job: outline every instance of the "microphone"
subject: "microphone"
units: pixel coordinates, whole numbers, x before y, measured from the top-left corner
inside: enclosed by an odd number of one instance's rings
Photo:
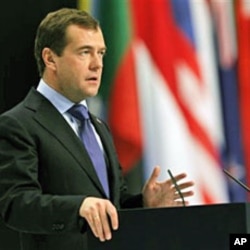
[[[185,201],[182,193],[176,181],[176,180],[173,175],[171,171],[169,169],[167,170],[172,182],[173,182],[174,185],[176,190],[178,193],[181,199],[182,203],[184,207],[186,206],[185,203]]]
[[[229,177],[237,183],[247,191],[250,192],[250,188],[243,183],[232,175],[225,169],[223,169],[223,172]]]

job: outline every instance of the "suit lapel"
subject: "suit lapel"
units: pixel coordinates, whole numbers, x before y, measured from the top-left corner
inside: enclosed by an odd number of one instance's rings
[[[34,117],[35,120],[54,137],[60,142],[62,146],[66,148],[67,150],[74,158],[78,163],[81,168],[87,173],[89,177],[100,191],[105,195],[101,184],[97,176],[91,161],[85,148],[81,141],[76,135],[72,129],[63,117],[51,103],[38,92],[33,89],[30,92],[25,101],[25,106],[35,112]]]

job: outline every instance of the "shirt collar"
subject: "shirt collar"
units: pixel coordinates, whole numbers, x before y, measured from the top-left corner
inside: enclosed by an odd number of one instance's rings
[[[74,103],[58,92],[52,88],[42,79],[41,78],[37,88],[37,91],[40,93],[50,101],[61,114],[62,114],[68,111],[75,103]],[[84,100],[80,102],[80,103],[87,107],[87,103],[86,100]]]

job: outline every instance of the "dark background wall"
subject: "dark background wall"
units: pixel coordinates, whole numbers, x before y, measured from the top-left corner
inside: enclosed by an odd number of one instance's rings
[[[42,18],[49,12],[57,9],[61,7],[76,7],[76,0],[7,0],[1,0],[0,7],[1,14],[0,15],[0,113],[11,107],[21,100],[26,94],[30,88],[32,86],[36,85],[38,80],[38,75],[33,55],[33,46],[36,29]]]
[[[37,26],[46,14],[51,11],[63,7],[76,7],[76,0],[1,0],[0,3],[0,113],[1,113],[10,108],[22,100],[32,86],[36,86],[39,79],[33,54],[33,47],[35,34]],[[7,228],[4,224],[0,217],[0,250],[19,250],[18,237],[17,233]]]

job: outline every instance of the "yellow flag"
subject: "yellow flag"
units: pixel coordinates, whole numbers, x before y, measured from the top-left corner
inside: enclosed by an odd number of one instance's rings
[[[77,0],[77,8],[83,10],[89,11],[90,9],[90,0]]]

